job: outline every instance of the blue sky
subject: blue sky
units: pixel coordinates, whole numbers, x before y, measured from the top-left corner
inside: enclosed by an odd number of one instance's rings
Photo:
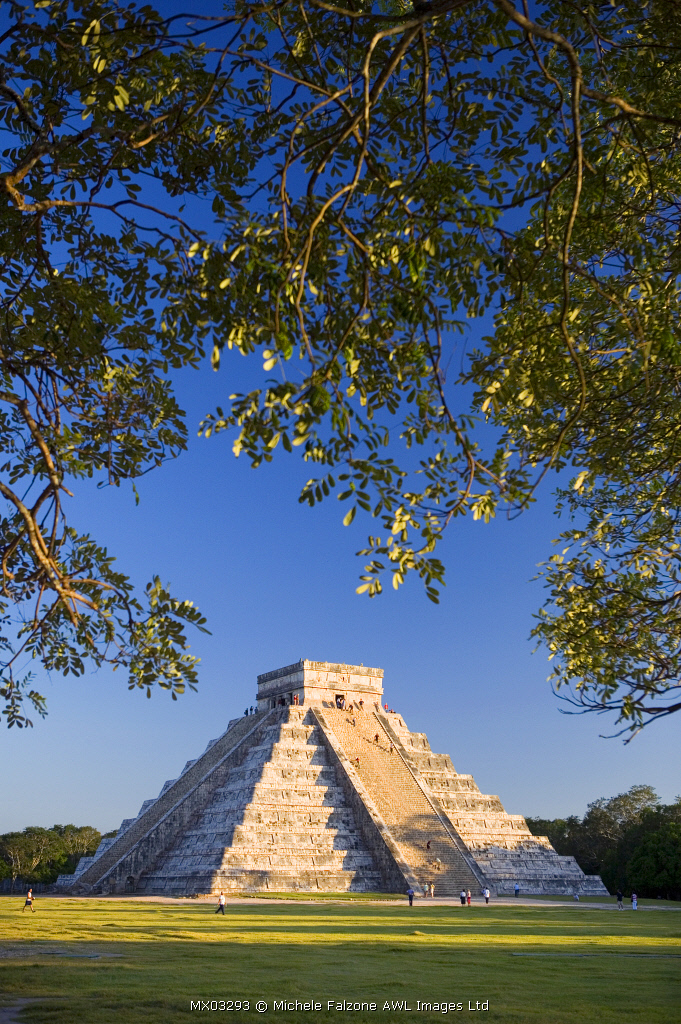
[[[348,529],[340,524],[345,507],[333,499],[313,510],[296,502],[299,488],[310,473],[296,457],[282,454],[273,464],[253,471],[243,459],[234,459],[228,435],[200,440],[193,429],[189,452],[139,481],[141,504],[136,508],[131,491],[80,486],[73,501],[72,518],[118,556],[119,566],[142,584],[157,572],[178,595],[194,600],[208,617],[211,636],[194,633],[192,650],[202,658],[199,692],[172,702],[166,693],[128,692],[123,674],[104,671],[75,680],[38,678],[51,712],[32,729],[1,734],[0,771],[6,781],[0,832],[32,824],[89,823],[107,831],[132,815],[171,778],[255,698],[256,674],[305,658],[381,666],[385,671],[386,698],[413,730],[426,731],[434,750],[450,754],[458,771],[473,774],[483,792],[497,793],[509,812],[548,816],[583,812],[589,800],[622,792],[637,783],[652,784],[667,802],[679,792],[679,715],[652,726],[627,746],[598,736],[612,731],[612,720],[593,716],[565,717],[546,680],[549,669],[544,653],[532,654],[532,614],[542,602],[541,584],[530,580],[558,530],[547,484],[537,505],[513,523],[500,519],[488,525],[467,520],[452,524],[442,552],[448,566],[448,585],[437,608],[426,599],[416,579],[373,600],[354,594],[362,562],[354,557],[370,526],[359,517]],[[180,376],[177,391],[193,425],[238,385],[244,364],[240,356],[230,355],[217,375],[207,367]]]
[[[475,524],[470,519],[453,522],[440,552],[448,567],[448,585],[437,608],[427,600],[417,579],[372,601],[354,594],[362,564],[354,555],[372,527],[359,515],[349,529],[340,524],[346,508],[332,498],[314,510],[296,501],[310,470],[279,447],[276,461],[255,471],[232,455],[229,435],[198,440],[195,429],[201,417],[250,384],[247,362],[225,350],[217,375],[208,367],[179,375],[176,388],[191,427],[190,448],[182,457],[137,482],[142,503],[136,508],[131,490],[78,485],[68,513],[74,524],[108,546],[122,569],[142,585],[157,572],[177,596],[193,599],[207,616],[212,635],[193,634],[193,652],[201,657],[199,692],[172,702],[165,693],[128,692],[124,675],[102,671],[77,679],[37,677],[38,688],[48,696],[49,716],[31,729],[0,734],[0,770],[6,782],[0,817],[0,833],[32,824],[87,823],[107,831],[137,812],[143,800],[152,797],[255,699],[256,674],[305,658],[377,665],[385,670],[386,699],[414,730],[426,731],[433,749],[450,754],[458,771],[472,773],[483,792],[497,793],[508,811],[550,817],[583,812],[590,800],[619,793],[638,783],[652,784],[666,802],[679,793],[679,715],[650,727],[630,744],[598,737],[614,731],[612,718],[563,715],[546,679],[550,668],[543,653],[532,654],[532,613],[542,604],[542,584],[530,581],[560,528],[552,513],[551,481],[545,481],[537,504],[517,520]],[[177,7],[170,0],[161,6],[168,13]]]

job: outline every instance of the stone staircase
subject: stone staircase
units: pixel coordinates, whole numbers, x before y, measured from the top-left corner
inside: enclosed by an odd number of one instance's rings
[[[457,896],[463,887],[478,895],[481,885],[433,805],[416,780],[396,745],[390,750],[390,739],[379,717],[371,710],[344,711],[324,708],[323,716],[349,759],[401,852],[402,856],[422,885],[434,883],[436,896]]]
[[[137,883],[136,892],[186,894],[234,890],[305,891],[381,891],[381,877],[345,798],[317,727],[303,709],[289,707],[279,710],[239,765],[232,768],[198,819]]]
[[[457,773],[449,756],[432,752],[425,733],[410,732],[399,714],[393,713],[382,717],[400,745],[406,760],[427,786],[434,800],[465,844],[497,895],[512,895],[517,881],[523,894],[540,894],[579,893],[583,895],[607,895],[607,890],[598,876],[588,876],[583,873],[574,858],[557,854],[547,836],[536,836],[531,833],[523,816],[507,814],[498,796],[482,794],[471,775]]]
[[[453,826],[471,850],[487,848],[491,845],[508,846],[511,850],[521,841],[533,841],[545,848],[551,848],[547,837],[536,837],[531,834],[522,816],[507,814],[498,796],[482,794],[471,775],[457,773],[449,756],[431,751],[426,734],[409,732],[399,714],[385,716],[402,746],[406,758],[411,767],[416,770],[446,813]]]

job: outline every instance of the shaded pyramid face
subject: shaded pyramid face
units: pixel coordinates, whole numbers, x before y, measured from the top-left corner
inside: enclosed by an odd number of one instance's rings
[[[517,883],[524,894],[607,893],[598,876],[585,876],[573,858],[558,856],[546,837],[532,836],[523,817],[506,813],[498,797],[482,794],[471,776],[457,773],[449,757],[431,751],[425,734],[410,732],[401,715],[380,708],[381,670],[327,663],[301,662],[259,677],[258,712],[231,721],[226,732],[215,741],[153,800],[145,801],[137,817],[124,821],[116,838],[103,840],[95,856],[82,858],[74,876],[60,876],[58,887],[75,892],[134,892],[150,894],[187,895],[224,891],[358,891],[421,892],[433,886],[437,896],[458,896],[460,892],[512,894]]]

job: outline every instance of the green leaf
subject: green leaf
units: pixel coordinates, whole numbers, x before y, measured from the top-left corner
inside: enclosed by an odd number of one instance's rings
[[[355,518],[356,512],[356,506],[353,506],[346,514],[343,519],[343,526],[349,526]]]

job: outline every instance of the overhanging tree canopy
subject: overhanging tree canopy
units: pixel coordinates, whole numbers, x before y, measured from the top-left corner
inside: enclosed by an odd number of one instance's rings
[[[6,299],[8,430],[24,437],[11,481],[42,480],[59,523],[58,493],[67,474],[104,473],[117,483],[182,448],[183,426],[166,380],[170,367],[197,360],[207,344],[217,368],[225,348],[262,355],[266,380],[204,419],[203,433],[235,430],[234,450],[258,464],[296,446],[315,470],[301,497],[314,505],[340,484],[339,497],[380,521],[360,590],[374,596],[386,574],[397,588],[410,571],[421,575],[432,600],[444,575],[436,544],[454,517],[522,511],[549,470],[576,472],[561,501],[578,518],[545,573],[551,593],[535,632],[556,658],[557,685],[574,684],[583,708],[616,709],[628,729],[679,709],[678,446],[679,412],[678,264],[680,3],[511,3],[507,0],[445,0],[430,4],[237,3],[201,16],[163,20],[147,8],[55,0],[15,14],[4,38],[6,132],[12,136],[2,159],[8,223],[6,256],[13,275]],[[47,568],[15,505],[5,565],[22,558],[21,593],[6,575],[8,603],[48,592],[56,610],[32,619],[28,637],[52,630],[77,653],[107,650],[116,615],[117,658],[138,665],[136,631],[168,622],[166,614],[127,618],[130,593],[87,565],[86,603],[73,596],[83,567]],[[40,408],[15,366],[35,350],[74,368],[67,395],[84,374],[87,417],[56,398],[62,420],[33,417],[46,439],[44,452],[14,400]],[[203,233],[184,221],[173,196],[210,197],[215,223]],[[82,550],[78,539],[42,524],[54,551]],[[497,430],[496,447],[475,429],[482,419]],[[28,640],[49,663],[49,642]],[[60,340],[44,342],[48,326]]]

